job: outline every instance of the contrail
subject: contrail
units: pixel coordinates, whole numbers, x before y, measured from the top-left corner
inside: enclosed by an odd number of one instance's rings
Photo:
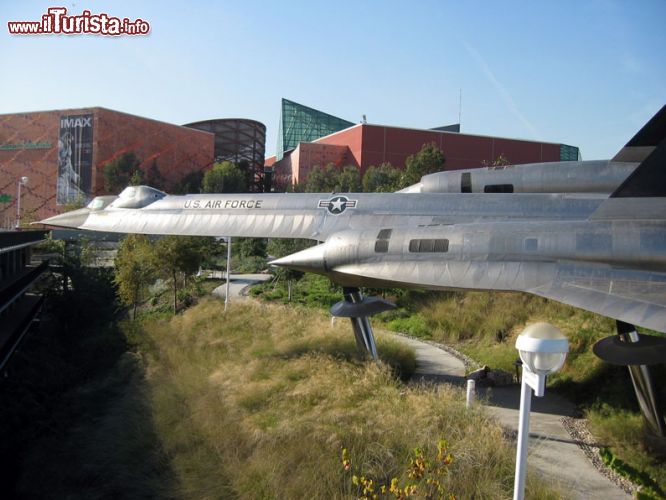
[[[541,135],[531,123],[518,108],[514,100],[505,88],[497,79],[487,63],[480,53],[463,40],[462,42],[466,49],[475,60],[486,77],[493,86],[500,96],[511,113],[522,122],[525,127],[530,131],[535,140],[541,141]]]

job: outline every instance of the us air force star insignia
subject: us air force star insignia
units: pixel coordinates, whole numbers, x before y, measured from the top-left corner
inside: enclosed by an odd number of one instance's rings
[[[320,200],[318,204],[318,208],[327,208],[328,212],[334,215],[338,215],[343,213],[347,208],[355,208],[358,200],[350,200],[344,196],[336,196],[328,200]]]

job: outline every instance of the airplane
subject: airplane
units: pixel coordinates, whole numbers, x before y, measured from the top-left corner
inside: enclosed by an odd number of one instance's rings
[[[420,182],[398,191],[404,193],[544,193],[594,193],[611,194],[656,147],[666,135],[666,105],[610,160],[568,161],[497,166],[460,170],[439,172],[423,176]]]
[[[118,196],[103,196],[93,199],[87,207],[43,220],[41,224],[86,230],[161,235],[229,236],[271,238],[306,238],[322,243],[274,261],[273,265],[322,274],[343,287],[344,300],[332,307],[331,314],[351,318],[357,345],[378,359],[369,316],[392,306],[383,299],[361,296],[360,287],[416,287],[434,290],[461,289],[523,291],[617,319],[619,325],[635,325],[666,333],[666,143],[665,106],[627,145],[613,163],[634,163],[630,172],[611,194],[570,192],[558,193],[465,193],[433,192],[374,193],[200,194],[173,196],[147,186],[128,187]],[[641,396],[637,388],[638,401],[656,416],[654,434],[664,437],[663,418],[650,394]],[[656,349],[665,357],[666,345],[657,341]],[[622,337],[634,342],[642,337],[635,333]]]

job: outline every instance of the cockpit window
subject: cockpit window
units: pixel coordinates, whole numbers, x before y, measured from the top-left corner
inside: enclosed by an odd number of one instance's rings
[[[101,210],[109,205],[118,198],[115,196],[99,196],[94,198],[88,203],[87,208],[91,210]]]
[[[124,189],[120,194],[117,200],[113,202],[111,206],[115,208],[142,208],[166,196],[166,193],[147,186],[131,186]]]

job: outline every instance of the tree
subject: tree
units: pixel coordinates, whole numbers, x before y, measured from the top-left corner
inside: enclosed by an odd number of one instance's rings
[[[132,179],[136,180],[139,175],[142,180],[142,173],[140,167],[140,161],[134,152],[126,152],[117,158],[107,163],[104,167],[103,171],[106,191],[112,193],[118,193],[130,184]]]
[[[266,252],[267,244],[265,239],[257,238],[234,238],[233,241],[234,246],[236,246],[236,250],[242,259],[245,259],[249,257],[266,257]]]
[[[406,160],[406,167],[402,177],[401,187],[406,187],[413,184],[418,183],[423,176],[432,173],[444,170],[445,158],[443,153],[434,142],[428,144],[424,144],[420,151],[414,155],[410,155]]]
[[[174,194],[189,194],[200,193],[204,176],[204,173],[201,171],[192,171],[187,174],[178,182],[176,184],[173,189]]]
[[[214,164],[211,170],[207,171],[204,175],[202,185],[202,192],[207,193],[240,193],[247,192],[248,186],[245,173],[239,167],[233,163],[228,161]]]
[[[313,246],[314,242],[309,240],[297,239],[272,239],[268,241],[267,250],[268,255],[273,258],[280,258],[292,254],[309,247]],[[291,287],[292,281],[299,281],[305,273],[287,268],[278,267],[274,269],[277,280],[283,279],[287,280],[289,301],[291,301]]]
[[[357,192],[361,191],[361,179],[359,169],[352,165],[344,167],[337,177],[337,182],[334,190],[337,192]]]
[[[402,172],[388,163],[382,163],[379,167],[371,166],[367,169],[363,179],[363,188],[364,192],[393,192],[400,189],[400,185]]]
[[[171,281],[173,292],[173,299],[174,313],[177,312],[178,304],[178,278],[180,277],[184,283],[187,277],[195,273],[198,269],[204,257],[200,239],[184,236],[166,236],[158,241],[155,245],[154,255],[159,267],[159,270],[163,276]]]
[[[136,310],[147,286],[155,280],[156,276],[155,262],[153,252],[153,247],[149,239],[144,235],[128,235],[120,244],[115,261],[115,272],[114,281],[118,287],[118,293],[121,301],[127,305],[131,305],[133,310],[133,319],[136,319]]]
[[[166,187],[166,180],[162,174],[157,163],[156,159],[153,159],[150,166],[147,171],[145,178],[146,184],[150,186],[164,191]]]
[[[308,175],[304,187],[304,192],[331,192],[335,191],[339,183],[339,172],[335,165],[330,163],[324,168],[315,165]]]
[[[136,169],[130,177],[128,185],[135,186],[137,186],[142,185],[144,180],[143,171],[139,169]]]

